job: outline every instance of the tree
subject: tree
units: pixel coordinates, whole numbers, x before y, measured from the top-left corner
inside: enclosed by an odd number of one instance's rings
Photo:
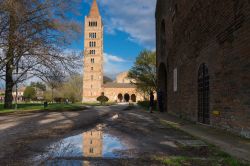
[[[109,101],[109,98],[104,95],[104,93],[102,93],[102,95],[98,97],[97,98],[97,102],[98,100],[101,104],[102,105]]]
[[[76,102],[80,102],[82,98],[82,86],[83,82],[82,75],[78,74],[76,74],[74,75],[69,77],[64,83],[62,87],[61,89],[60,87],[61,94],[62,92],[62,97],[66,98],[64,99],[69,99],[70,101],[74,103]]]
[[[138,91],[148,95],[150,94],[150,91],[155,91],[157,90],[156,73],[156,53],[151,51],[145,50],[138,55],[138,56],[133,66],[129,71],[128,76],[128,78],[132,79],[131,83],[135,85]]]
[[[78,67],[75,67],[80,61],[79,55],[74,53],[65,55],[63,52],[63,48],[70,43],[77,36],[80,31],[80,27],[79,24],[71,20],[72,15],[68,17],[68,13],[78,8],[78,0],[45,0],[47,1],[39,0],[2,0],[0,3],[0,79],[2,79],[6,82],[5,89],[5,108],[11,108],[13,99],[12,94],[12,90],[15,84],[31,77],[35,76],[44,79],[50,76],[50,73],[65,70],[63,71],[72,72]],[[21,73],[14,81],[13,77],[13,73]]]
[[[35,100],[36,98],[36,91],[34,87],[30,86],[26,87],[26,88],[23,95],[26,101],[27,100]]]
[[[41,82],[31,82],[31,85],[29,85],[33,87],[37,90],[46,91],[46,85]]]
[[[64,76],[62,73],[58,71],[59,72],[52,72],[51,75],[44,80],[51,90],[51,101],[53,102],[55,97],[55,93],[54,93],[55,91],[53,90],[61,88],[63,86]],[[60,95],[56,95],[57,99],[59,96]]]

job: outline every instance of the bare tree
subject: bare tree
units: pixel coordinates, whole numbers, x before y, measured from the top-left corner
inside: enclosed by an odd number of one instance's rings
[[[65,55],[63,51],[66,45],[70,44],[80,31],[80,27],[78,23],[73,21],[66,15],[79,6],[77,0],[17,0],[0,0],[0,49],[4,52],[0,56],[0,78],[6,82],[5,89],[5,108],[12,108],[12,91],[13,87],[16,83],[35,76],[47,81],[53,77],[50,76],[65,74],[65,72],[73,72],[76,68],[75,66],[79,64],[80,56],[76,54]],[[19,74],[14,81],[13,74],[19,71]]]

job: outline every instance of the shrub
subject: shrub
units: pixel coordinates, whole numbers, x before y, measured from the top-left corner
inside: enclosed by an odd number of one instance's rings
[[[109,98],[107,97],[103,94],[101,96],[97,97],[97,102],[98,100],[101,104],[102,105],[109,101]]]

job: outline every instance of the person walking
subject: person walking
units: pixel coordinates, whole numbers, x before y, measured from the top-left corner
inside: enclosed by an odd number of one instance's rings
[[[150,113],[153,113],[154,101],[154,95],[152,90],[150,93],[150,106],[149,110],[150,108]]]

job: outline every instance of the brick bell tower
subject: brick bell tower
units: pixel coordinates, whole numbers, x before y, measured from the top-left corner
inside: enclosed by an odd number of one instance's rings
[[[92,6],[88,16],[85,16],[84,35],[84,57],[83,78],[83,95],[82,102],[94,102],[98,96],[100,96],[103,91],[103,24],[98,7],[96,0],[93,0]]]

